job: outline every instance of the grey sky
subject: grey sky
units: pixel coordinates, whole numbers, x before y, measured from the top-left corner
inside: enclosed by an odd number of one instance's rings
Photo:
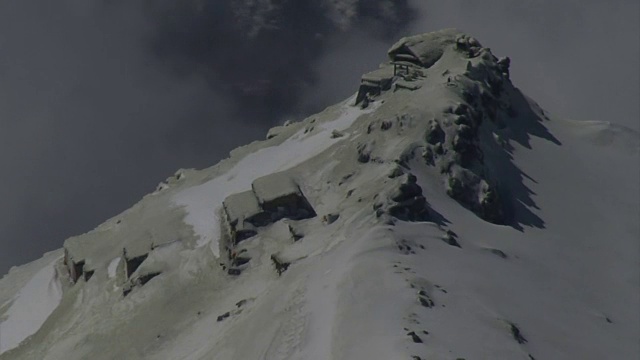
[[[412,32],[425,32],[447,27],[456,27],[473,35],[498,56],[510,56],[512,60],[511,73],[513,82],[549,111],[566,118],[582,120],[605,120],[621,124],[636,130],[640,129],[640,2],[633,0],[574,0],[552,1],[527,0],[447,1],[415,0],[414,3],[422,9],[421,17],[412,27]]]
[[[243,0],[184,2],[165,0],[151,2],[62,0],[58,1],[25,0],[0,3],[0,163],[4,173],[0,196],[0,274],[10,266],[32,260],[45,251],[60,247],[64,238],[86,231],[131,205],[179,167],[203,167],[214,164],[236,146],[263,137],[268,127],[287,118],[298,118],[344,98],[356,90],[360,74],[385,60],[385,50],[398,36],[455,26],[472,34],[498,55],[512,57],[512,81],[549,111],[571,118],[608,120],[639,129],[639,6],[637,1],[456,1],[411,1],[365,0],[354,2],[355,16],[337,12],[328,1],[289,1],[275,12]]]

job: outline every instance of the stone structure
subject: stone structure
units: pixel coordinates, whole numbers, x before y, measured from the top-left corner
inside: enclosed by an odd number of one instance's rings
[[[233,245],[257,234],[257,228],[273,223],[284,218],[295,220],[305,219],[316,216],[315,212],[295,181],[286,173],[275,173],[256,179],[252,184],[252,189],[247,191],[228,196],[223,203],[223,219],[226,230]]]

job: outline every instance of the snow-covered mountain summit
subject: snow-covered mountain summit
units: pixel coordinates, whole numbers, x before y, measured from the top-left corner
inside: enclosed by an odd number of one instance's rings
[[[307,119],[271,129],[266,139],[232,151],[229,158],[206,170],[180,170],[130,209],[88,233],[66,240],[63,248],[27,265],[14,268],[0,280],[0,359],[318,359],[631,359],[639,353],[640,317],[639,135],[607,122],[580,122],[553,118],[515,88],[509,79],[509,58],[497,58],[475,39],[452,29],[402,39],[389,49],[389,62],[364,76],[356,95]]]

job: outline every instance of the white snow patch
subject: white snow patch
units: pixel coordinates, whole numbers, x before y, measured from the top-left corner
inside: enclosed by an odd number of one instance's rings
[[[116,257],[109,263],[108,268],[108,277],[111,278],[115,277],[116,275],[116,271],[119,264],[121,258],[120,257]]]
[[[218,215],[224,200],[229,195],[251,189],[252,182],[258,178],[273,173],[289,169],[321,153],[341,139],[332,139],[330,135],[333,130],[342,131],[350,127],[359,116],[375,111],[377,107],[376,103],[364,110],[350,105],[353,101],[354,97],[346,101],[341,110],[341,114],[337,119],[318,125],[318,131],[310,135],[306,134],[301,130],[279,145],[262,149],[246,156],[225,174],[217,177],[203,184],[185,190],[177,194],[174,198],[175,203],[186,207],[187,213],[185,221],[192,226],[197,235],[199,235],[198,246],[204,246],[208,244],[215,256],[219,256],[218,236],[220,231]]]
[[[62,296],[62,290],[55,267],[56,262],[61,258],[57,259],[36,273],[15,296],[12,304],[6,314],[7,318],[0,325],[0,354],[16,347],[24,340],[38,331],[42,325],[59,304]]]

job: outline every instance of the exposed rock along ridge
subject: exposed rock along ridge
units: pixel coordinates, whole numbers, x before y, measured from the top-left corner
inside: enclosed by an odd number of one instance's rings
[[[369,163],[380,168],[381,173],[388,173],[388,179],[374,198],[373,210],[377,217],[389,217],[407,221],[432,221],[438,217],[433,216],[415,176],[411,174],[410,164],[417,159],[439,170],[448,195],[485,220],[498,224],[508,223],[505,200],[501,192],[498,174],[485,160],[483,148],[500,146],[499,139],[487,136],[493,129],[503,129],[512,121],[516,121],[511,98],[517,93],[509,81],[509,58],[497,58],[473,38],[452,30],[400,39],[389,51],[390,62],[382,65],[379,69],[364,75],[354,106],[366,108],[375,103],[379,106],[368,121],[358,120],[355,125],[367,130],[345,145],[356,148],[346,152],[343,161],[353,172],[344,176],[345,183],[358,171],[358,167]],[[298,184],[285,172],[260,177],[252,183],[252,190],[229,195],[223,203],[222,226],[227,233],[220,243],[220,253],[227,253],[232,266],[235,262],[237,243],[257,234],[257,228],[272,224],[283,218],[298,220],[316,216],[315,212],[302,193]],[[77,281],[81,274],[88,280],[95,271],[85,255],[76,255],[73,249],[86,242],[85,238],[73,238],[64,244],[72,281]],[[156,246],[161,245],[166,241],[151,242],[148,238],[131,244],[137,249],[129,252],[123,247],[123,266],[143,257]],[[295,125],[306,126],[305,132],[313,131],[314,117]],[[286,127],[270,129],[267,139],[272,139]],[[435,66],[443,56],[448,57],[446,65]],[[180,181],[182,171],[166,182]],[[427,93],[408,94],[424,87]],[[444,99],[429,102],[429,97],[439,97]],[[136,276],[131,284],[141,283]],[[127,271],[129,278],[135,270]],[[421,103],[422,98],[427,102],[426,106]],[[428,107],[427,111],[416,107]]]
[[[452,29],[400,39],[388,51],[389,61],[363,76],[357,94],[347,100],[299,122],[289,122],[269,130],[266,139],[237,149],[217,165],[205,170],[179,170],[139,203],[89,233],[66,240],[61,251],[48,255],[63,293],[58,305],[31,337],[0,345],[0,359],[55,359],[64,354],[71,360],[90,354],[96,358],[178,358],[188,351],[192,359],[294,359],[296,355],[320,358],[365,358],[366,352],[343,338],[332,339],[332,331],[354,330],[353,318],[368,307],[352,304],[336,291],[338,285],[381,296],[362,296],[358,301],[405,318],[407,339],[418,345],[428,341],[429,331],[416,329],[420,323],[415,312],[400,314],[378,291],[400,291],[409,284],[416,306],[438,312],[448,297],[446,289],[417,276],[412,268],[393,263],[394,276],[405,276],[406,284],[384,283],[389,289],[353,283],[352,274],[362,270],[356,259],[390,247],[411,256],[431,245],[409,237],[411,226],[421,226],[421,237],[441,239],[447,251],[460,251],[466,244],[449,228],[450,222],[433,206],[424,188],[426,184],[459,203],[472,218],[520,230],[525,225],[543,229],[544,222],[527,209],[535,205],[522,181],[525,176],[513,163],[514,141],[527,148],[531,135],[560,144],[546,129],[547,114],[512,85],[509,76],[510,58],[498,58],[474,38]],[[514,351],[524,353],[529,337],[528,329],[496,315],[506,335],[517,339]],[[510,255],[494,247],[486,252],[505,262]],[[384,272],[376,262],[371,268],[380,272],[361,281],[373,284]],[[0,320],[14,300],[0,298]],[[251,345],[237,346],[247,336],[252,336]],[[338,304],[352,310],[338,314]]]
[[[389,50],[389,62],[363,76],[358,95],[343,106],[365,109],[346,130],[351,130],[337,158],[340,162],[326,178],[329,185],[337,177],[344,197],[341,207],[361,206],[364,198],[373,198],[373,205],[364,205],[381,221],[392,224],[397,219],[405,221],[439,221],[438,214],[431,209],[411,170],[411,164],[419,161],[434,167],[441,174],[447,194],[487,221],[505,223],[505,210],[496,175],[484,161],[481,142],[496,140],[482,137],[480,129],[484,122],[495,128],[504,128],[512,116],[509,96],[514,92],[508,77],[509,59],[498,59],[474,39],[452,29],[402,39]],[[101,282],[114,278],[124,297],[165,272],[180,266],[163,248],[185,251],[199,247],[190,239],[189,230],[177,225],[178,217],[155,209],[144,200],[132,209],[85,235],[65,240],[63,263],[68,279],[67,289],[79,282],[89,283],[95,273]],[[324,190],[298,170],[303,164],[286,171],[263,176],[254,180],[250,190],[229,194],[223,202],[218,219],[221,231],[219,243],[220,265],[227,275],[240,275],[254,257],[252,245],[244,246],[241,242],[257,235],[260,230],[283,219],[300,220],[316,216],[312,203],[322,198]],[[267,139],[273,142],[284,141],[300,129],[309,137],[325,122],[341,114],[329,114],[311,117],[299,123],[290,123],[270,130]],[[182,185],[193,170],[181,170],[161,184],[152,197]],[[269,256],[279,275],[286,270],[292,261],[278,251]],[[286,237],[296,241],[303,237],[305,225],[291,221],[287,226]],[[153,221],[155,229],[146,229],[127,219],[127,213],[133,213]],[[320,219],[325,225],[335,222],[341,209],[337,208],[327,212]],[[316,187],[310,202],[300,190]],[[331,137],[342,140],[343,134],[334,128]],[[175,225],[161,230],[159,224]],[[110,265],[109,274],[104,273],[107,261]],[[365,179],[372,172],[381,176]],[[347,190],[352,183],[359,185]]]

